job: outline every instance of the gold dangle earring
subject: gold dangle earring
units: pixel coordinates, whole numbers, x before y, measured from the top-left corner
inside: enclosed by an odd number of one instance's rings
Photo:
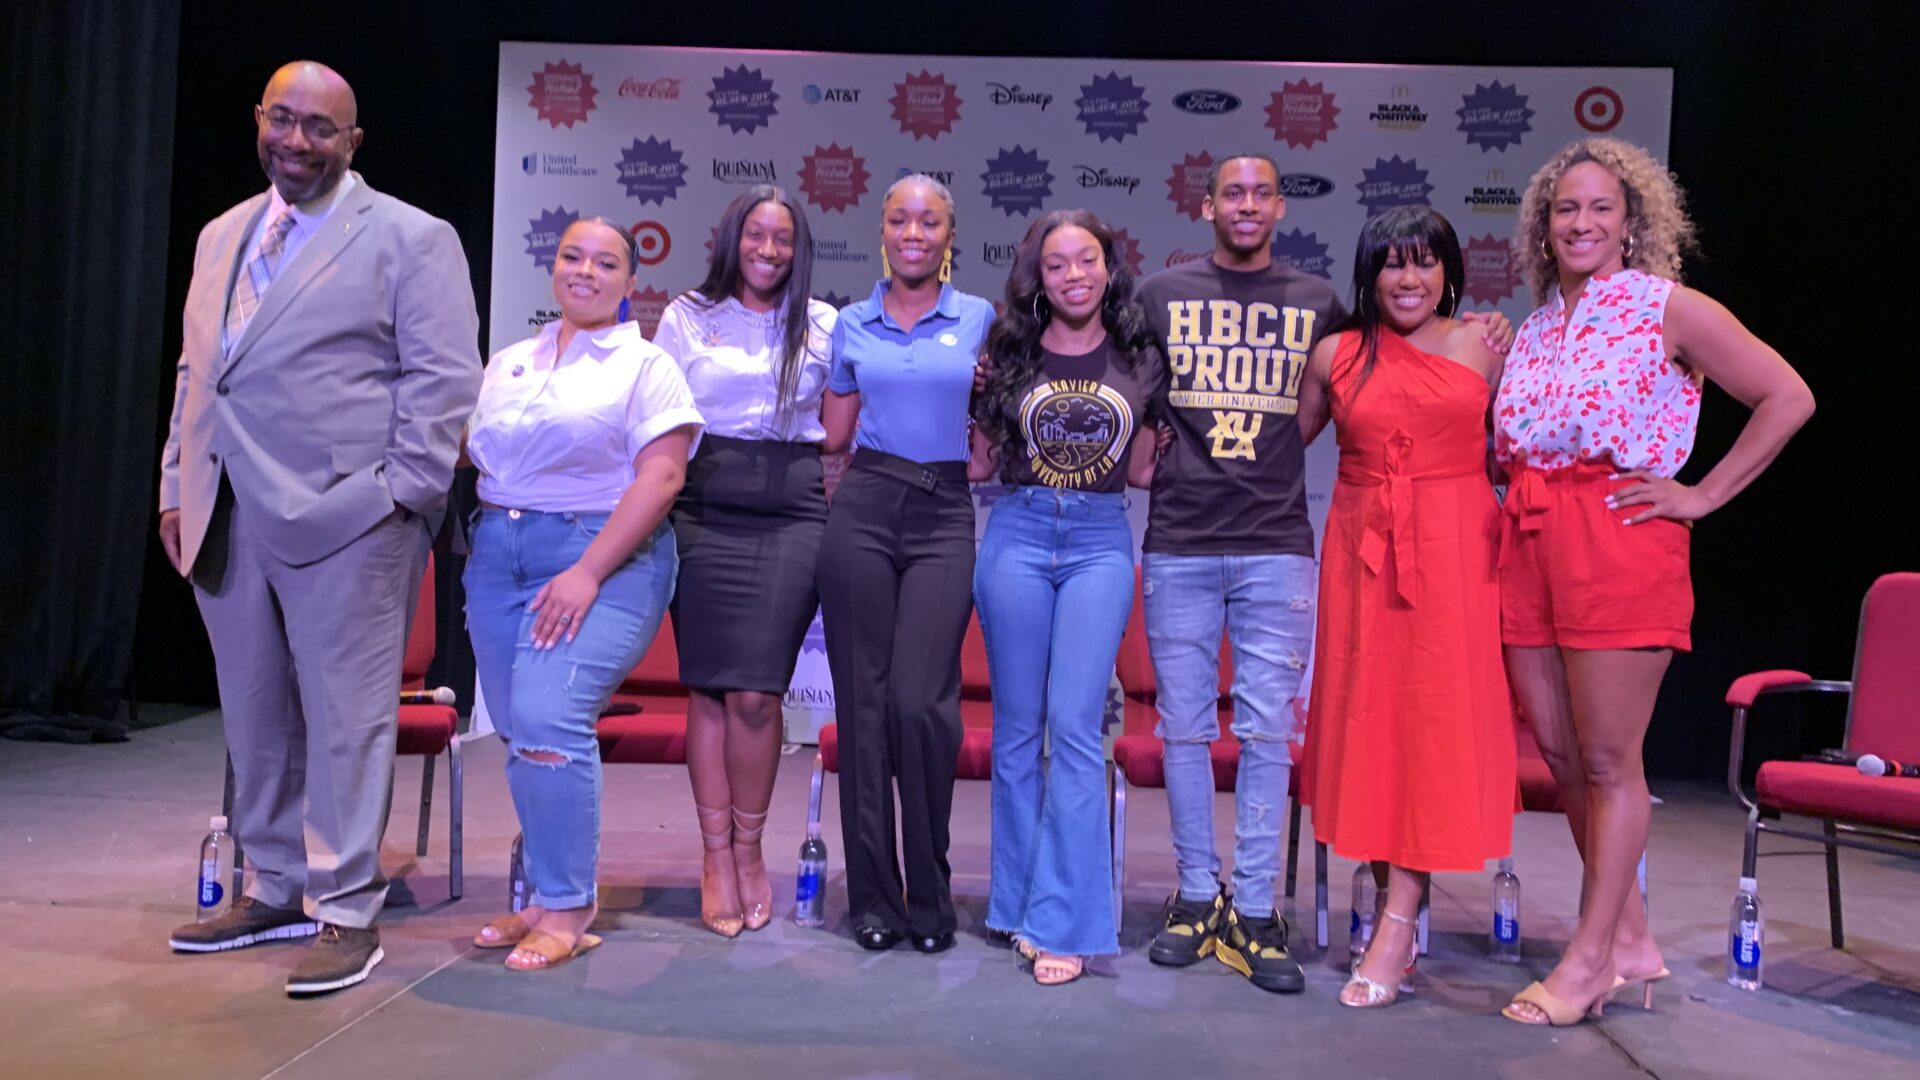
[[[882,275],[883,279],[891,279],[893,275],[890,264],[887,257],[886,250],[883,243],[881,254],[882,256]]]
[[[1633,236],[1629,233],[1623,237],[1622,252],[1622,259],[1623,265],[1630,265],[1633,251]]]
[[[952,251],[950,246],[943,252],[943,259],[937,275],[939,283],[950,283],[952,276]]]

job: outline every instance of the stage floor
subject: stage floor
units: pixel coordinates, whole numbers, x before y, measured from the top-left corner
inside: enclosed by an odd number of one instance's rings
[[[1727,914],[1739,862],[1741,817],[1722,791],[1661,788],[1650,855],[1654,924],[1674,973],[1650,1014],[1619,1006],[1601,1023],[1556,1031],[1520,1027],[1494,1015],[1512,993],[1547,971],[1570,930],[1579,883],[1563,819],[1523,814],[1515,830],[1528,950],[1521,968],[1486,961],[1487,874],[1435,878],[1433,947],[1417,995],[1379,1013],[1342,1009],[1334,999],[1345,973],[1312,945],[1311,846],[1289,914],[1310,979],[1305,995],[1268,996],[1211,959],[1187,971],[1152,967],[1143,952],[1173,878],[1162,792],[1139,792],[1131,802],[1123,952],[1068,988],[1039,988],[1007,953],[977,938],[987,883],[987,785],[959,784],[951,855],[964,936],[945,956],[861,952],[846,935],[835,796],[827,795],[827,838],[835,861],[827,930],[804,930],[787,921],[812,752],[785,758],[767,835],[779,916],[769,928],[728,943],[698,927],[698,839],[683,769],[623,766],[607,770],[602,853],[602,950],[554,971],[520,975],[467,943],[480,921],[504,909],[506,856],[515,829],[496,739],[467,746],[466,898],[446,904],[445,767],[439,768],[431,855],[413,858],[420,759],[401,759],[385,864],[405,881],[380,924],[386,959],[365,985],[316,1001],[289,1001],[281,987],[302,946],[277,944],[210,956],[172,955],[166,932],[190,914],[196,845],[220,795],[223,749],[215,713],[139,732],[129,744],[83,747],[0,742],[0,971],[0,1075],[11,1077],[781,1077],[1382,1077],[1910,1077],[1920,1074],[1920,944],[1920,862],[1843,852],[1848,950],[1828,948],[1823,867],[1815,849],[1775,840],[1759,871],[1768,918],[1766,991],[1744,994],[1723,983]],[[1334,860],[1334,957],[1344,961],[1348,864]]]

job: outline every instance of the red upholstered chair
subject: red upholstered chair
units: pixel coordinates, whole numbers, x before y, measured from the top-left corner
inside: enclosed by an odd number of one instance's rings
[[[673,621],[670,614],[663,619],[651,646],[613,696],[596,727],[602,764],[685,764],[687,715],[690,692],[679,682],[679,659]]]
[[[1749,811],[1743,859],[1743,876],[1755,877],[1759,832],[1770,832],[1825,845],[1832,945],[1844,948],[1837,847],[1843,846],[1919,858],[1911,845],[1920,841],[1920,778],[1867,776],[1851,765],[1800,761],[1768,761],[1759,766],[1752,798],[1742,788],[1744,737],[1749,712],[1763,696],[1797,692],[1837,692],[1850,694],[1844,750],[1849,757],[1871,755],[1912,765],[1920,756],[1920,573],[1892,573],[1878,578],[1869,589],[1863,604],[1851,682],[1820,681],[1798,671],[1764,671],[1735,680],[1725,698],[1733,710],[1728,776],[1729,789]],[[1778,823],[1781,813],[1820,819],[1823,831],[1815,834]]]
[[[961,713],[963,735],[956,762],[956,780],[991,780],[993,714],[986,648],[976,612],[970,616],[962,647],[961,662]],[[812,773],[807,822],[810,827],[818,824],[821,816],[821,798],[825,772],[838,773],[839,759],[837,724],[826,724],[818,732],[818,749]]]

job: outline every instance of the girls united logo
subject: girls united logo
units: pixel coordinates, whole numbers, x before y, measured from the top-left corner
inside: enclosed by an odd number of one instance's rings
[[[1329,133],[1338,127],[1335,118],[1341,110],[1334,103],[1334,95],[1326,91],[1323,83],[1310,83],[1304,79],[1284,84],[1281,91],[1272,93],[1270,103],[1265,109],[1268,119],[1266,126],[1273,130],[1276,141],[1285,141],[1290,148],[1303,149],[1311,147],[1316,141],[1328,141]]]
[[[1145,119],[1149,104],[1144,97],[1144,89],[1135,85],[1131,77],[1120,77],[1115,71],[1103,76],[1095,76],[1091,83],[1080,86],[1081,96],[1074,102],[1079,109],[1076,118],[1085,125],[1086,133],[1096,135],[1099,141],[1122,141],[1125,136],[1137,134]]]
[[[546,64],[542,70],[533,74],[533,81],[527,88],[531,95],[529,106],[534,108],[539,119],[547,121],[554,129],[563,126],[570,128],[577,122],[585,122],[588,114],[594,107],[597,94],[592,75],[584,72],[582,63],[570,65],[563,59],[556,63]]]
[[[743,64],[736,68],[723,70],[722,75],[712,77],[713,89],[706,93],[711,103],[708,111],[716,115],[718,123],[734,133],[751,133],[760,127],[769,126],[771,117],[778,113],[775,105],[780,95],[774,91],[772,81],[764,77],[759,69],[750,70]]]
[[[864,158],[855,155],[852,148],[843,148],[835,143],[823,148],[816,145],[814,154],[804,156],[800,177],[800,189],[812,203],[824,211],[841,212],[858,204],[859,197],[868,191],[866,182],[871,176],[864,167]]]
[[[892,118],[899,122],[901,132],[912,135],[916,141],[922,138],[935,139],[942,133],[950,133],[959,118],[959,107],[963,102],[957,95],[957,86],[949,83],[940,75],[924,70],[917,75],[907,75],[904,81],[894,84],[895,94],[889,101],[893,108]]]

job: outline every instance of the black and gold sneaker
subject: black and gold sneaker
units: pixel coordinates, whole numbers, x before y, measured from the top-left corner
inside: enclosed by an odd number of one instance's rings
[[[1288,926],[1276,913],[1257,919],[1243,916],[1236,910],[1230,910],[1214,950],[1215,956],[1224,964],[1247,977],[1259,988],[1276,993],[1297,993],[1305,989],[1305,977],[1301,966],[1290,957],[1287,944]]]
[[[1226,911],[1224,892],[1217,891],[1212,898],[1205,900],[1189,900],[1176,891],[1167,903],[1164,928],[1154,936],[1149,951],[1149,960],[1158,965],[1185,967],[1194,964],[1214,951]]]

